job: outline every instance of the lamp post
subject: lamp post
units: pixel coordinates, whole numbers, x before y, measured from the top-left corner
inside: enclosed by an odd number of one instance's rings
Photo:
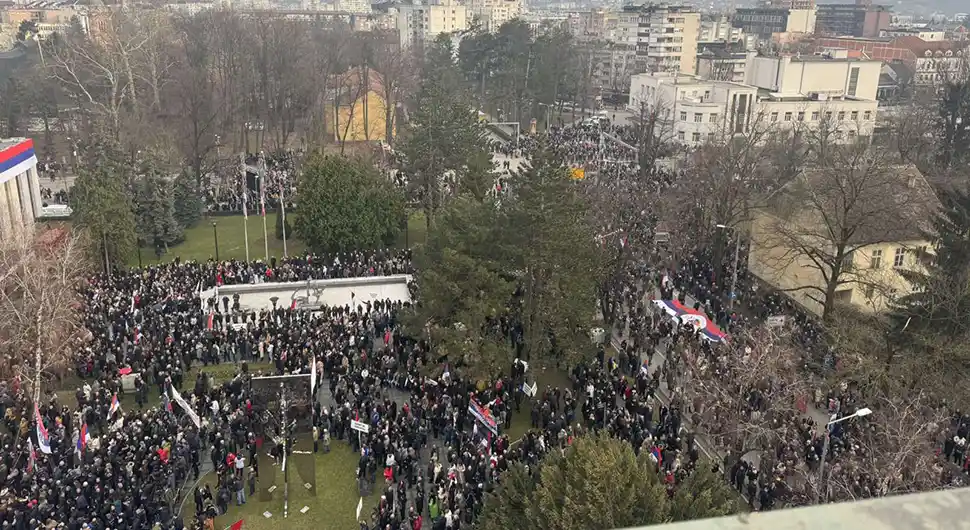
[[[212,223],[215,249],[215,258],[218,263],[220,261],[219,256],[219,247],[217,229],[217,224],[214,220]]]
[[[731,290],[729,298],[729,309],[733,309],[734,303],[737,296],[736,292],[739,260],[740,248],[740,236],[736,232],[735,237],[735,251],[733,260]],[[717,224],[716,227],[720,229],[727,229],[727,226],[723,224]]]
[[[825,428],[823,448],[819,470],[819,488],[816,489],[815,496],[815,504],[827,500],[827,487],[825,475],[826,460],[828,452],[830,436],[830,429],[832,425],[854,418],[867,416],[872,413],[871,409],[864,407],[859,409],[854,413],[841,418],[833,419],[826,424]]]

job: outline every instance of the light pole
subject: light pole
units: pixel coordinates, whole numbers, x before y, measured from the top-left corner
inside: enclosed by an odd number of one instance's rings
[[[740,237],[738,233],[735,233],[735,251],[733,259],[732,274],[731,291],[729,297],[729,309],[733,309],[734,303],[737,296],[736,292],[740,249]],[[727,226],[723,224],[717,224],[716,227],[720,229],[727,229]]]
[[[854,413],[841,418],[831,420],[825,426],[824,440],[822,453],[819,470],[819,487],[816,488],[814,505],[818,503],[827,499],[827,486],[825,476],[825,469],[830,437],[830,429],[832,425],[854,418],[867,416],[872,413],[871,409],[864,407],[859,409]]]
[[[220,262],[219,255],[219,247],[217,229],[217,224],[214,220],[212,223],[215,249],[215,256],[216,262]]]

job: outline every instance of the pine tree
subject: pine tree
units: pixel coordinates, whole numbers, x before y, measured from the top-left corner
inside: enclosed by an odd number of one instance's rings
[[[183,236],[182,228],[176,218],[175,197],[173,184],[158,169],[150,158],[145,162],[139,175],[135,177],[134,187],[135,193],[134,200],[140,240],[153,246],[159,251],[180,242]]]
[[[196,225],[202,216],[203,202],[195,178],[183,171],[175,180],[174,189],[174,196],[175,218],[183,229],[189,228]]]
[[[74,225],[88,233],[89,253],[94,261],[103,263],[106,255],[111,266],[122,266],[133,256],[136,249],[137,228],[131,200],[124,186],[124,170],[110,142],[102,142],[99,149],[88,152],[70,195],[70,203]]]

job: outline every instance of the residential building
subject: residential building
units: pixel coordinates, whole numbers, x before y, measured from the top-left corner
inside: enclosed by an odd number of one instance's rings
[[[871,137],[875,126],[878,104],[876,100],[882,63],[874,60],[848,59],[843,52],[842,56],[832,55],[756,57],[751,60],[746,70],[746,83],[759,88],[758,109],[762,120],[781,130],[798,131],[802,129],[814,129],[824,125],[835,132],[834,141],[854,141],[859,137]]]
[[[601,41],[587,44],[591,54],[593,62],[592,74],[595,86],[602,89],[605,95],[609,94],[616,95],[626,93],[629,89],[631,75],[637,73],[636,54],[636,47],[618,43]]]
[[[756,56],[757,52],[737,51],[723,47],[709,47],[704,43],[699,43],[700,50],[697,57],[697,75],[703,79],[735,82],[736,83],[744,83],[747,63]]]
[[[438,4],[431,5],[419,4],[403,4],[396,6],[397,12],[397,26],[400,36],[402,49],[408,47],[432,41],[440,34],[448,34],[468,29],[468,20],[466,6],[457,4],[454,0],[443,0]]]
[[[349,70],[336,80],[337,92],[331,91],[329,104],[330,112],[327,121],[327,133],[338,143],[373,141],[387,141],[387,107],[383,96],[384,92],[380,72],[370,69],[365,72],[356,67]],[[395,120],[395,114],[392,110],[390,119]]]
[[[879,37],[882,31],[889,29],[893,14],[891,6],[873,5],[862,3],[853,4],[819,4],[816,25],[816,31],[817,35],[830,36]]]
[[[898,271],[915,269],[921,266],[917,256],[932,248],[920,229],[928,219],[933,207],[939,204],[930,187],[914,165],[859,168],[874,185],[853,196],[857,202],[852,210],[871,219],[857,224],[848,222],[857,228],[842,251],[846,253],[842,263],[843,271],[834,294],[835,302],[848,304],[867,312],[884,311],[894,298],[910,294],[912,287]],[[826,223],[822,217],[823,212],[816,205],[823,201],[837,202],[845,195],[836,189],[831,173],[808,169],[771,196],[764,207],[753,211],[748,266],[751,273],[774,288],[782,290],[808,310],[821,315],[824,308],[822,302],[828,286],[817,264],[805,249],[836,253],[836,240],[827,236],[828,230],[842,226],[836,221]],[[900,190],[907,194],[900,198]],[[862,173],[856,179],[862,181]]]
[[[728,16],[720,14],[712,16],[705,16],[700,22],[697,40],[700,42],[738,42],[744,38],[744,33],[742,29],[734,26]]]
[[[809,34],[814,32],[816,21],[816,9],[805,9],[799,10],[775,7],[757,7],[755,8],[737,8],[733,20],[733,25],[743,30],[745,34],[755,35],[764,40],[768,40],[779,34]]]
[[[652,72],[662,71],[691,73],[695,71],[697,47],[697,37],[700,15],[694,7],[662,4],[647,4],[642,6],[624,6],[624,11],[637,13],[637,59],[639,71]]]
[[[863,52],[867,57],[888,63],[901,62],[914,72],[913,83],[918,86],[932,86],[940,81],[947,72],[956,71],[960,64],[970,56],[970,41],[940,41],[928,42],[914,36],[905,36],[892,39],[830,38],[818,38],[815,45],[820,49],[835,47]]]
[[[489,32],[497,31],[502,24],[518,17],[522,11],[522,0],[466,0],[464,4],[468,16],[477,21]]]
[[[698,145],[726,134],[743,133],[747,131],[754,114],[757,88],[737,83],[722,81],[705,80],[695,75],[664,72],[648,74],[638,74],[631,77],[630,108],[636,114],[643,106],[660,109],[665,125],[658,128],[657,134],[666,136],[665,140],[674,141],[688,145]]]
[[[12,138],[8,139],[0,139],[0,240],[8,240],[31,229],[36,218],[42,216],[42,201],[40,192],[39,179],[36,167],[37,163],[32,140],[23,138]]]
[[[611,29],[608,38],[610,40],[617,43],[626,45],[636,49],[638,44],[639,22],[639,11],[632,9],[626,9],[615,12],[615,22],[612,15],[608,23]]]

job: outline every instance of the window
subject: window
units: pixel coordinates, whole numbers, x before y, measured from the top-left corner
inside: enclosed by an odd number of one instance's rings
[[[684,131],[678,131],[677,134],[678,140],[683,141],[685,140],[685,135]]]
[[[681,113],[680,111],[680,121],[687,121],[687,112],[682,111]]]
[[[700,142],[701,138],[701,133],[697,132],[694,132],[692,135],[692,141],[695,142]]]
[[[820,117],[820,112],[816,111],[814,112],[812,112],[811,119],[813,121],[818,121]]]
[[[853,269],[854,265],[854,252],[849,252],[843,257],[842,264],[842,269],[848,271]]]
[[[831,120],[833,116],[833,115],[832,111],[827,111],[825,114],[826,121],[827,120]]]
[[[694,116],[694,122],[697,123],[701,123],[703,119],[703,114],[701,113],[695,113]]]
[[[882,249],[874,249],[871,254],[870,261],[870,269],[879,269],[881,266],[882,253],[883,255]]]
[[[710,116],[709,121],[712,123],[716,123],[718,120],[718,114],[716,113],[711,113]]]
[[[855,96],[857,90],[859,78],[860,67],[855,67],[850,69],[850,75],[848,87],[848,95]]]
[[[777,122],[779,113],[777,112],[773,112],[772,111],[770,120],[773,122]]]
[[[873,299],[875,294],[875,289],[873,285],[867,285],[865,288],[865,295],[867,299]]]
[[[793,115],[793,113],[791,112],[786,112],[784,118],[786,122],[791,121],[792,121]]]
[[[798,121],[804,121],[805,119],[805,112],[803,111],[799,111],[797,117]]]
[[[851,120],[856,121],[858,121],[859,114],[858,111],[852,111],[851,114]]]
[[[864,114],[864,120],[867,121],[871,120],[871,111],[865,111]]]
[[[715,133],[711,132],[709,133],[708,134],[708,141],[710,142],[714,142],[715,140]]]
[[[901,247],[895,249],[893,264],[893,267],[902,267],[905,262],[905,249]]]
[[[844,121],[845,117],[845,111],[840,111],[838,114],[838,120],[840,121]]]

